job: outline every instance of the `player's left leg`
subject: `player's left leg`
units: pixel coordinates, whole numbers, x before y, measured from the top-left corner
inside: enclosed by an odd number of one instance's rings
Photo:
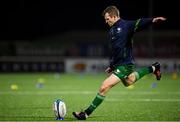
[[[129,86],[133,84],[144,76],[148,74],[152,73],[152,68],[150,67],[146,67],[142,68],[138,70],[133,72],[126,77],[123,82],[125,86]]]
[[[131,85],[136,82],[136,81],[140,79],[144,76],[148,74],[153,73],[156,77],[157,80],[160,80],[161,76],[160,67],[160,63],[157,62],[148,67],[145,67],[133,72],[127,76],[124,80],[125,87],[126,86],[127,86]]]

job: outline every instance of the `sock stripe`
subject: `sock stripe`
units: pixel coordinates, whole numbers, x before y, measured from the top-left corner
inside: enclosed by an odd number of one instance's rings
[[[98,98],[103,100],[105,97],[106,96],[103,96],[98,93],[97,96]]]
[[[134,72],[136,78],[136,82],[140,77],[138,72]]]
[[[92,103],[91,106],[95,108],[98,107]]]

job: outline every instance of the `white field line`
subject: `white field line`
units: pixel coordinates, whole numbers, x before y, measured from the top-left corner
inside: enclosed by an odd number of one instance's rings
[[[82,91],[78,90],[80,91],[0,91],[0,95],[63,95],[61,94],[65,95],[67,94],[72,95],[70,94],[75,95],[92,95],[98,93],[95,91]],[[180,95],[180,91],[176,91],[172,92],[169,91],[165,92],[155,92],[138,91],[134,92],[136,91],[128,92],[130,91],[125,92],[127,91],[124,92],[120,91],[122,92],[118,92],[112,91],[113,92],[109,92],[108,94],[113,95]]]
[[[139,102],[180,102],[180,99],[166,99],[168,98],[162,99],[155,99],[157,98],[150,99],[146,98],[140,99],[136,98],[138,99],[117,99],[111,98],[113,99],[108,99],[105,101],[112,102],[121,102],[126,101]]]
[[[85,91],[81,91],[83,92],[79,91],[47,91],[49,92],[45,91],[22,91],[24,92],[20,91],[3,91],[1,92],[0,90],[0,95],[67,95],[65,94],[69,95],[73,94],[71,95],[81,95],[85,94],[86,95],[94,94],[97,92]]]
[[[1,91],[0,93],[0,97],[2,95],[93,95],[97,94],[97,92],[91,91],[48,91],[50,92],[44,91],[22,91],[24,92],[20,91]],[[136,98],[132,99],[126,98],[128,99],[122,99],[110,98],[104,99],[108,102],[121,102],[125,101],[140,102],[180,102],[180,96],[179,96],[179,100],[178,98],[172,99],[168,98],[160,99],[152,98],[154,99],[148,98]],[[180,95],[180,93],[180,92],[146,92],[143,91],[139,92],[111,92],[111,94],[117,95]]]

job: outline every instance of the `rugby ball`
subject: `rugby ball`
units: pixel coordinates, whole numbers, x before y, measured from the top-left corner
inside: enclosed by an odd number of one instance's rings
[[[65,102],[59,99],[57,99],[53,104],[53,110],[57,121],[58,120],[64,120],[64,118],[66,114],[66,106]]]

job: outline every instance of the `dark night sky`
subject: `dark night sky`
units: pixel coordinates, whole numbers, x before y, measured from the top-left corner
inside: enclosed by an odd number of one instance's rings
[[[94,0],[36,0],[5,0],[5,2],[1,4],[3,9],[1,15],[3,22],[1,22],[1,27],[2,31],[1,40],[20,40],[24,39],[29,40],[33,40],[34,38],[49,35],[58,33],[62,33],[71,30],[104,30],[107,28],[101,15],[103,9],[109,5],[116,5],[120,9],[121,13],[121,17],[124,19],[136,19],[142,17],[150,17],[149,10],[150,0]],[[171,3],[166,0],[153,0],[153,7],[152,16],[163,16],[167,17],[167,21],[156,29],[171,30],[180,30],[180,23],[179,25],[180,18],[178,14],[179,4],[175,3]]]

